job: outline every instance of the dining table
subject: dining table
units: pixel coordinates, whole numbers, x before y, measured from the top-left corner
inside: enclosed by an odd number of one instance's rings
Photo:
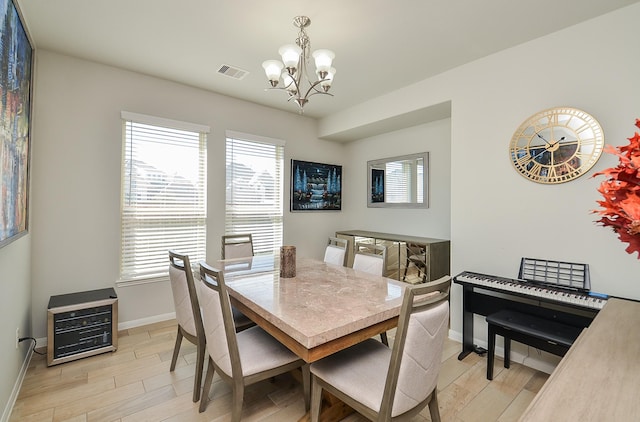
[[[257,255],[249,258],[220,260],[211,264],[223,273],[231,303],[238,309],[305,361],[310,363],[396,327],[406,284],[399,281],[310,258],[298,258],[296,262],[296,275],[290,278],[280,277],[280,263],[278,255]]]
[[[249,258],[222,260],[213,263],[214,267],[223,272],[231,303],[238,309],[305,361],[311,363],[396,327],[406,284],[396,280],[309,258],[296,259],[295,277],[280,277],[280,256],[258,255]],[[339,421],[355,411],[331,394],[323,394],[320,421]],[[299,422],[310,422],[310,411],[300,418]]]

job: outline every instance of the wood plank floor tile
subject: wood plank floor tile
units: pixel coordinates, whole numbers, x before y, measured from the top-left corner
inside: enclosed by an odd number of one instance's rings
[[[88,372],[88,379],[91,381],[104,378],[113,378],[121,375],[125,375],[129,374],[133,371],[139,371],[157,364],[163,364],[157,355],[154,355],[115,364],[110,367],[104,367],[92,370]],[[167,365],[167,371],[169,366]]]
[[[89,412],[87,414],[87,422],[109,422],[114,420],[123,418],[127,416],[147,409],[151,409],[164,403],[176,397],[174,390],[171,386],[167,386],[135,396],[124,402],[114,403]]]
[[[535,393],[527,390],[522,390],[511,403],[507,408],[500,416],[496,422],[517,422],[535,396]]]
[[[192,398],[192,394],[184,394],[182,395],[173,397],[152,407],[148,407],[135,412],[121,418],[122,422],[154,422],[163,420],[194,408],[194,404]]]
[[[95,395],[106,391],[113,390],[115,386],[113,378],[109,378],[94,382],[88,382],[81,385],[75,385],[69,388],[60,388],[44,392],[35,396],[31,399],[28,397],[24,399],[24,404],[21,409],[24,415],[38,412],[43,410],[60,406],[75,400],[89,398]],[[18,400],[22,400],[19,396]]]
[[[129,384],[129,385],[104,392],[85,399],[72,401],[56,407],[53,420],[55,422],[61,422],[81,415],[85,415],[90,412],[111,405],[125,402],[134,397],[144,394],[145,390],[142,382]]]
[[[489,385],[477,394],[461,411],[456,414],[456,417],[465,422],[478,422],[495,421],[513,401],[514,397],[506,393],[500,389]]]
[[[165,321],[120,331],[118,350],[50,367],[46,366],[46,356],[33,355],[9,422],[128,422],[135,421],[198,422],[226,422],[230,421],[231,403],[230,387],[215,374],[211,391],[205,393],[211,398],[204,413],[198,413],[199,403],[192,403],[193,382],[195,374],[196,347],[183,339],[175,372],[169,371],[177,331],[175,321]],[[443,348],[442,365],[438,383],[438,397],[441,416],[444,422],[507,422],[516,420],[545,382],[549,375],[515,364],[505,371],[501,359],[496,359],[493,382],[486,380],[486,358],[471,353],[462,361],[456,360],[461,348],[460,343],[447,339]],[[248,387],[245,392],[242,420],[252,422],[280,422],[297,421],[305,412],[301,386],[294,376],[286,374]],[[425,409],[410,422],[430,422],[429,410]],[[343,422],[362,422],[367,419],[356,413],[345,418]],[[390,343],[393,344],[395,329],[388,332]]]

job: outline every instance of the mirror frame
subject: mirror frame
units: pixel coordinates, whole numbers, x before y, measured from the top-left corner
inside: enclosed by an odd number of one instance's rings
[[[367,207],[372,208],[429,208],[429,188],[428,184],[429,178],[429,152],[419,153],[368,161],[367,164]],[[397,203],[377,202],[373,202],[372,187],[373,176],[372,176],[373,170],[377,170],[388,163],[398,161],[417,160],[422,159],[424,164],[423,179],[423,203],[411,202]]]

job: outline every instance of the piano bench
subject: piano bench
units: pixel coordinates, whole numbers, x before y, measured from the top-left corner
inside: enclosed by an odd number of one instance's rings
[[[563,357],[581,332],[582,328],[565,324],[552,320],[533,315],[511,310],[501,310],[486,317],[488,328],[488,344],[487,379],[492,381],[495,350],[495,339],[497,334],[504,337],[504,368],[510,368],[510,342],[513,340]]]

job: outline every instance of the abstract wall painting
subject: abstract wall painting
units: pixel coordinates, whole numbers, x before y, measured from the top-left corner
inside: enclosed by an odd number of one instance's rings
[[[0,183],[0,247],[4,246],[27,233],[28,225],[29,163],[30,145],[30,127],[33,48],[29,40],[18,10],[12,0],[0,0]]]

